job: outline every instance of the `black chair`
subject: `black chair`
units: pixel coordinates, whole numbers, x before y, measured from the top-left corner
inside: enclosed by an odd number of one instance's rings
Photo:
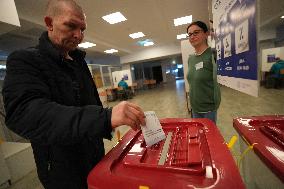
[[[117,90],[117,96],[119,100],[127,100],[128,99],[128,95],[126,90],[121,87],[118,87]]]

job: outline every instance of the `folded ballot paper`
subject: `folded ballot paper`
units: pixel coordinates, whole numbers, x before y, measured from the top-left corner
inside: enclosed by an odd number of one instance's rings
[[[141,127],[142,131],[147,147],[149,147],[158,142],[165,139],[166,137],[161,125],[154,111],[146,111],[148,112],[144,112],[145,116],[146,126]]]

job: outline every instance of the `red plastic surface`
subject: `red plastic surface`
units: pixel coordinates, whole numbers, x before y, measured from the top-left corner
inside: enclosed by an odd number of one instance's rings
[[[158,165],[165,140],[147,148],[141,131],[129,131],[122,139],[103,159],[91,172],[88,177],[88,185],[90,189],[107,189],[111,188],[132,189],[139,189],[139,186],[146,186],[150,189],[161,189],[165,188],[169,189],[194,188],[214,188],[223,189],[221,188],[240,189],[245,188],[233,159],[223,139],[214,123],[207,119],[162,119],[160,121],[166,136],[170,131],[172,135],[166,159],[163,165]],[[206,176],[206,168],[211,167],[213,178]]]
[[[284,123],[283,125],[277,124],[273,125],[265,125],[260,127],[260,130],[268,137],[272,140],[277,143],[284,148]]]
[[[238,118],[234,119],[233,124],[235,128],[245,139],[250,145],[254,144],[254,148],[253,148],[255,152],[259,157],[271,170],[279,178],[284,182],[284,148],[283,144],[284,140],[283,141],[284,131],[284,115],[272,116],[257,116]]]

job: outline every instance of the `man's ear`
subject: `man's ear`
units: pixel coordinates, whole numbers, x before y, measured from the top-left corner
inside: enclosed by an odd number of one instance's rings
[[[47,16],[45,16],[44,19],[44,21],[48,31],[52,31],[53,29],[53,22],[52,24],[53,19],[51,17]]]

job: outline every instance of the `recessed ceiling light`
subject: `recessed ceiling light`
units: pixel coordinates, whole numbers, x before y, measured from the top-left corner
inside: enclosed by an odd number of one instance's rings
[[[0,65],[0,69],[6,69],[6,65]]]
[[[115,49],[108,49],[110,50],[106,50],[103,52],[110,54],[117,52],[119,51]]]
[[[113,24],[121,22],[127,20],[120,12],[116,12],[102,17],[104,20],[111,24]]]
[[[89,48],[95,46],[96,46],[96,44],[89,42],[83,42],[85,43],[80,43],[78,46],[82,48]]]
[[[143,39],[145,40],[141,40],[136,43],[140,46],[149,46],[154,45],[154,43],[152,39]]]
[[[136,33],[129,34],[130,37],[134,39],[146,36],[141,32],[138,32]]]
[[[186,34],[183,34],[177,35],[177,39],[183,39],[187,38],[188,34],[184,33]]]
[[[150,41],[149,41],[145,43],[144,42],[144,46],[150,46],[154,45],[154,42]]]
[[[192,21],[192,15],[188,16],[187,16],[174,19],[174,25],[177,26],[191,23]]]
[[[280,17],[282,18],[280,19],[284,19],[284,15]]]

